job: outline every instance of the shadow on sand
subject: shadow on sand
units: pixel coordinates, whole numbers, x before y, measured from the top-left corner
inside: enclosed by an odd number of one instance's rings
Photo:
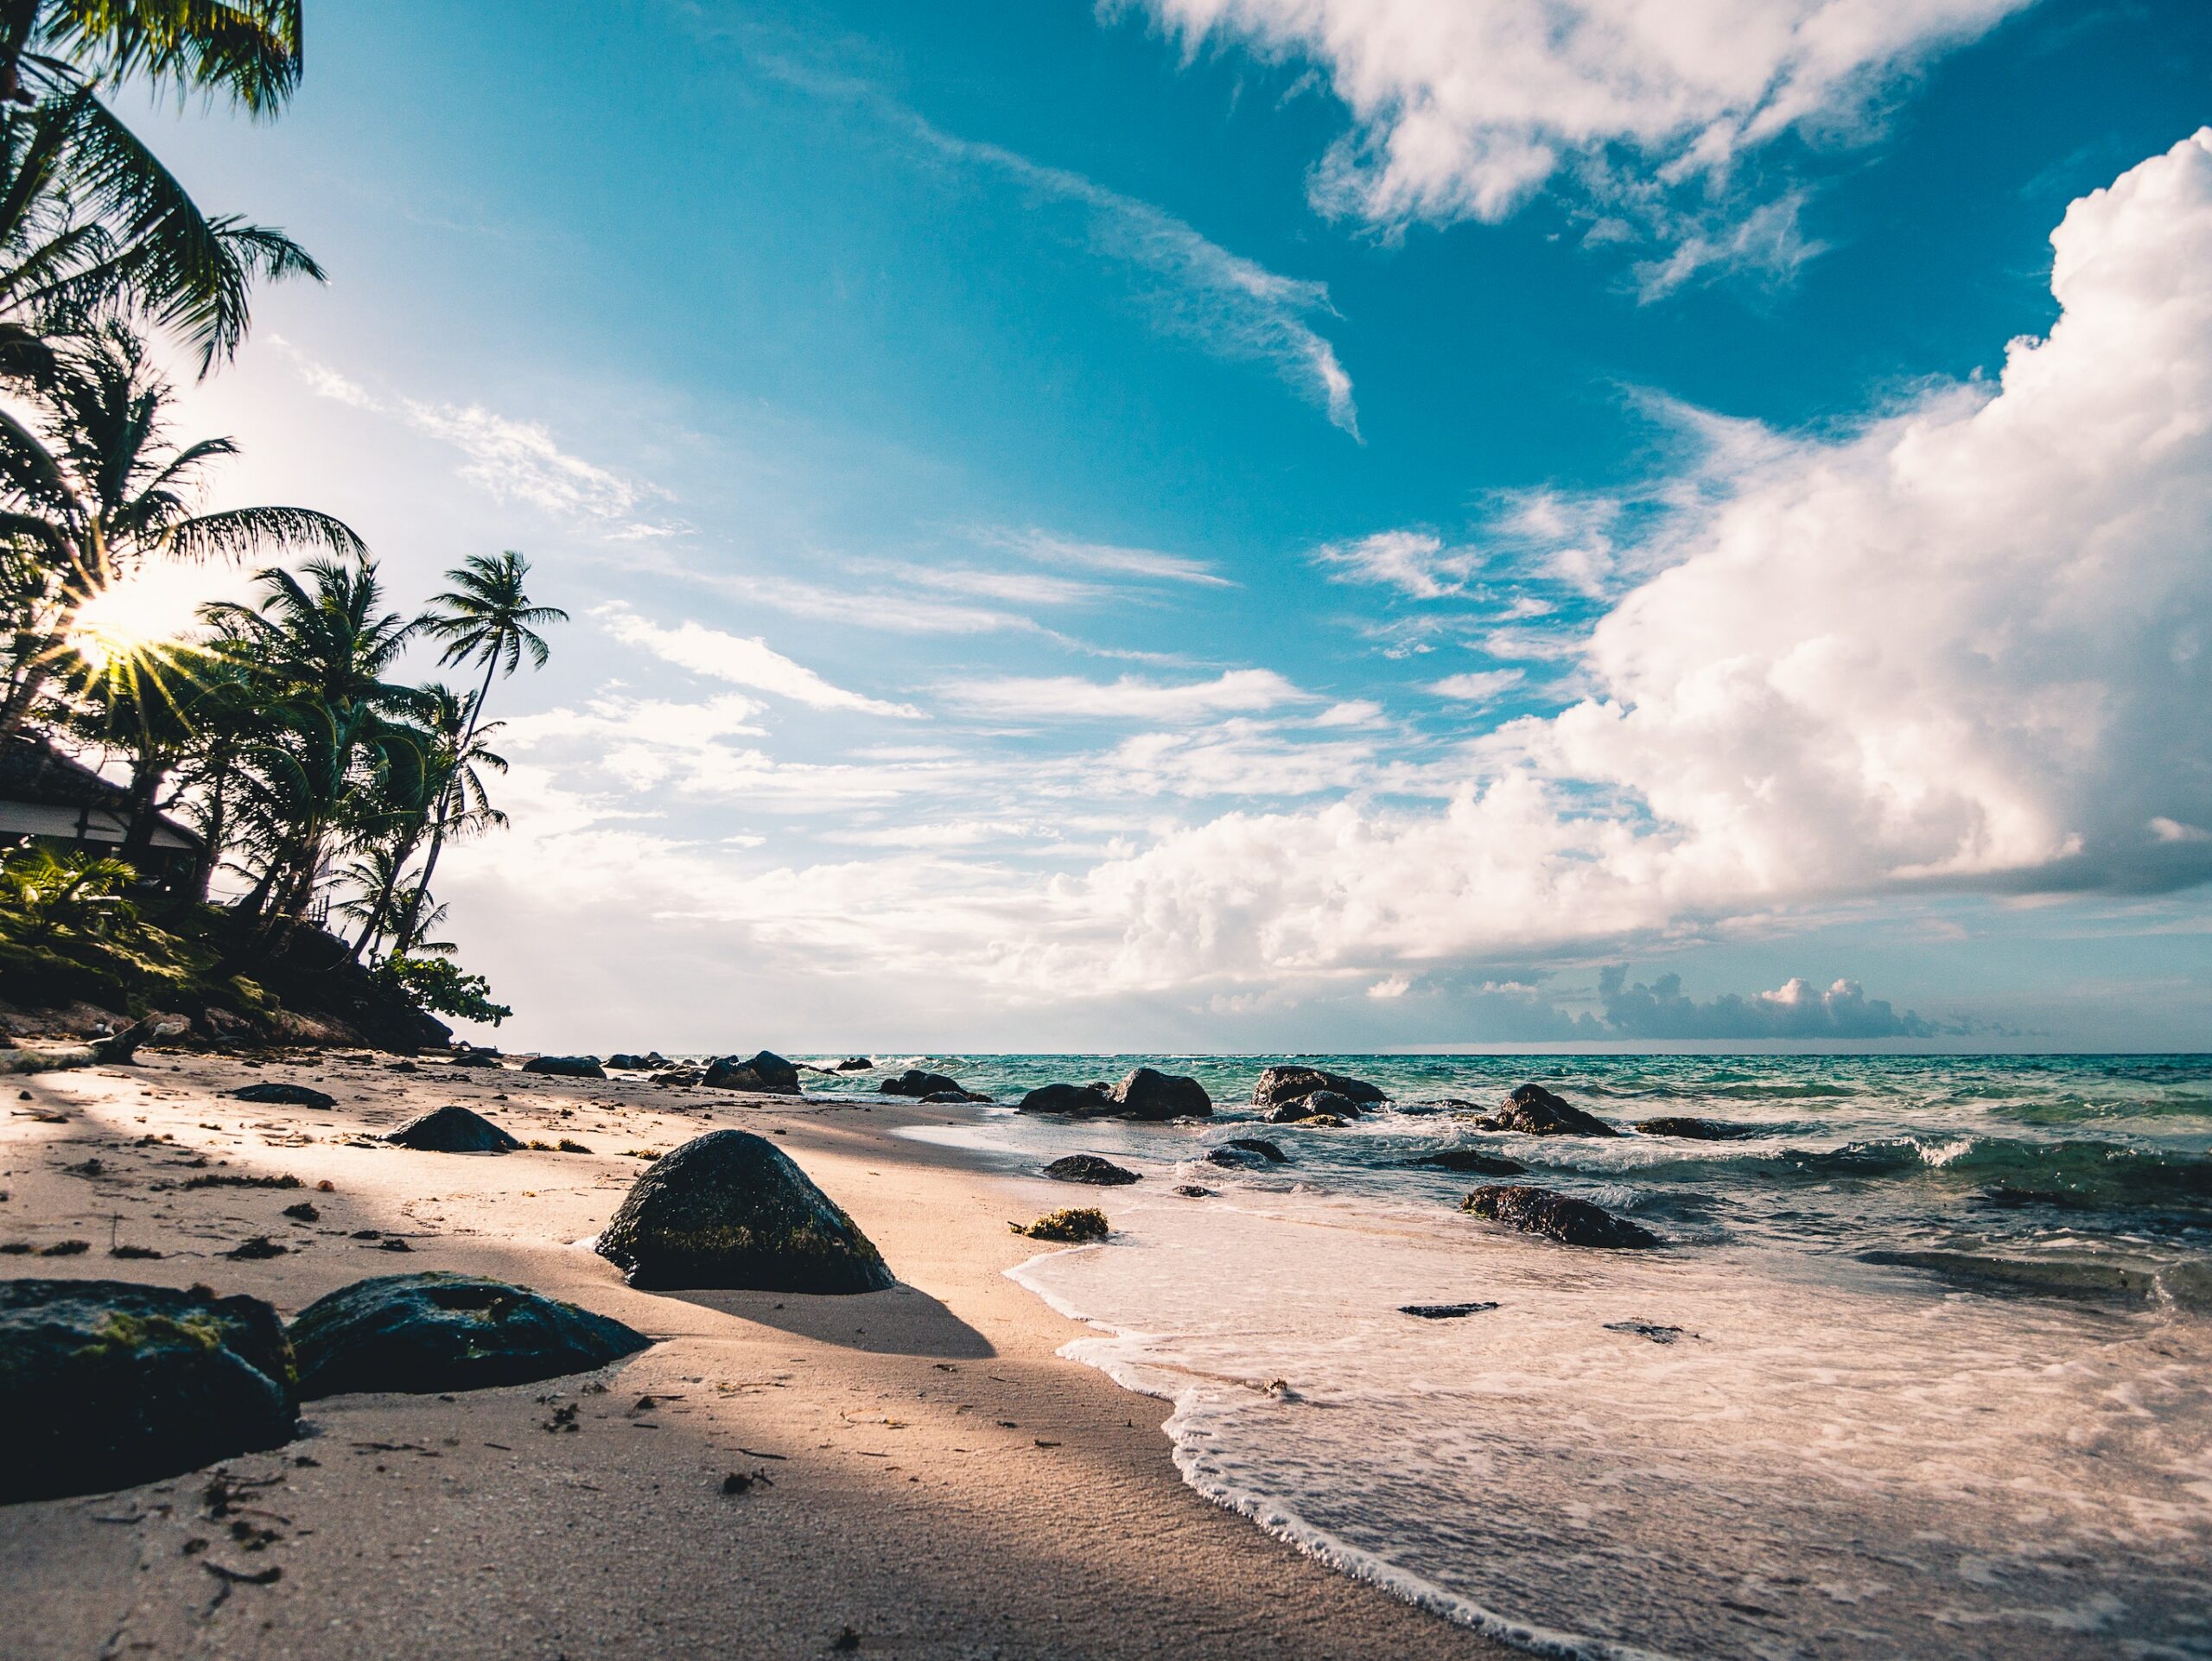
[[[868,1352],[958,1359],[989,1359],[998,1352],[984,1335],[951,1313],[940,1301],[902,1282],[885,1291],[847,1295],[819,1295],[740,1290],[690,1289],[656,1293],[821,1342]]]

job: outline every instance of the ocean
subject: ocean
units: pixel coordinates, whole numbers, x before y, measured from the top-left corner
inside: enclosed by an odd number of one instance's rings
[[[1091,1333],[1065,1352],[1172,1403],[1175,1461],[1192,1486],[1337,1566],[1536,1653],[1598,1657],[2212,1656],[2212,1057],[1326,1056],[912,1056],[996,1099],[966,1123],[922,1131],[1014,1170],[1083,1150],[1141,1172],[1136,1186],[1066,1192],[1111,1217],[1105,1244],[1042,1252],[1012,1274]],[[1209,1123],[1150,1125],[1018,1117],[1010,1105],[1036,1084],[1115,1078],[1138,1063],[1198,1077],[1217,1105]],[[1661,1235],[1658,1251],[1584,1251],[1515,1234],[1457,1208],[1471,1186],[1509,1179],[1584,1197]],[[1468,1123],[1528,1079],[1620,1126],[1668,1114],[1726,1121],[1730,1141],[1497,1135]],[[1338,1130],[1255,1124],[1249,1098],[1262,1067],[1290,1059],[1378,1084],[1390,1104]],[[1407,1161],[1444,1149],[1477,1149],[1525,1165],[1517,1179],[1459,1175]],[[1240,1135],[1278,1142],[1283,1164],[1224,1169],[1205,1155]],[[877,1073],[809,1084],[817,1094],[871,1091]],[[1466,1313],[1426,1319],[1406,1308],[1458,1305]]]

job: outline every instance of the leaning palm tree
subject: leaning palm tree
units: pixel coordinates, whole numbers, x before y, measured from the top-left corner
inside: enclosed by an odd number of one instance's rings
[[[511,550],[496,556],[472,555],[446,574],[453,588],[435,596],[420,624],[422,632],[442,643],[442,665],[481,664],[484,675],[470,700],[457,750],[467,754],[482,721],[485,705],[495,678],[514,674],[526,655],[535,668],[543,668],[550,659],[550,646],[538,630],[569,620],[565,610],[532,603],[525,589],[531,563],[521,553]],[[426,893],[458,805],[449,792],[433,824],[420,891]],[[396,933],[402,943],[410,940],[418,931],[419,894],[415,905],[404,913]]]
[[[152,558],[240,557],[258,551],[315,550],[356,557],[366,551],[358,535],[334,517],[310,510],[272,506],[199,512],[196,506],[206,467],[238,451],[227,436],[177,447],[168,442],[164,415],[174,392],[149,364],[145,343],[122,324],[111,322],[60,349],[35,401],[34,427],[0,410],[0,561],[22,574],[8,584],[13,640],[6,646],[9,682],[0,705],[0,737],[16,731],[67,657],[76,616],[87,602]]]

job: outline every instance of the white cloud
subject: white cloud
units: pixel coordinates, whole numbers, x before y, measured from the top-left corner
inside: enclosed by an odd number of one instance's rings
[[[664,660],[696,672],[764,691],[814,708],[912,719],[925,718],[918,708],[873,698],[835,686],[813,671],[768,648],[763,640],[736,636],[688,620],[673,629],[660,628],[616,603],[599,608],[598,614],[610,634],[625,644],[642,647]]]
[[[1440,697],[1479,703],[1491,703],[1526,679],[1525,671],[1517,668],[1484,671],[1471,671],[1449,676],[1427,684],[1427,690]]]
[[[1209,681],[1169,684],[1125,676],[1108,684],[1072,677],[1007,678],[954,683],[942,690],[953,704],[976,713],[1020,720],[1192,721],[1225,712],[1264,710],[1311,698],[1282,676],[1267,670],[1229,671]]]
[[[1724,500],[1688,508],[1662,535],[1679,563],[1629,593],[1595,627],[1585,662],[1600,690],[1555,717],[1514,722],[1483,746],[1484,765],[1443,814],[1373,811],[1344,801],[1313,812],[1226,816],[1058,884],[1055,901],[1111,942],[1107,975],[1126,985],[1440,958],[1647,932],[1842,895],[1963,886],[2031,892],[2160,888],[2212,878],[2207,845],[2161,827],[2211,824],[2212,573],[2202,544],[2212,514],[2212,128],[2073,205],[2053,239],[2060,318],[2047,340],[2013,341],[1999,385],[1942,388],[1846,437],[1752,446]]]
[[[1001,530],[978,532],[978,539],[1044,563],[1167,581],[1218,587],[1236,586],[1202,561],[1151,550],[1056,538],[1034,528],[1017,531]]]
[[[1313,551],[1313,562],[1332,570],[1332,580],[1395,588],[1414,599],[1438,599],[1464,592],[1467,580],[1479,564],[1479,557],[1471,549],[1448,548],[1433,531],[1394,530],[1374,533],[1351,541],[1325,544]]]
[[[1785,133],[1826,139],[1864,131],[1864,114],[1925,60],[1980,34],[2031,0],[1107,0],[1109,13],[1142,8],[1193,50],[1207,41],[1243,43],[1266,57],[1309,61],[1323,71],[1352,125],[1317,168],[1313,194],[1321,207],[1380,225],[1501,220],[1564,170],[1605,211],[1599,235],[1662,233],[1680,247],[1642,277],[1647,289],[1666,286],[1717,260],[1787,261],[1804,252],[1787,200],[1713,225],[1696,204],[1727,195],[1732,172],[1747,153]]]
[[[672,535],[684,527],[642,517],[641,507],[664,493],[563,450],[545,424],[507,417],[482,406],[379,397],[345,374],[309,357],[278,336],[270,340],[315,395],[365,411],[391,417],[460,451],[464,459],[457,474],[503,504],[521,503],[563,519],[597,521],[610,539],[628,541]]]

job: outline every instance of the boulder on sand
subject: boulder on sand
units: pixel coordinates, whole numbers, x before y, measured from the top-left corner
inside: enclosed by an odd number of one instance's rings
[[[1338,1125],[1363,1113],[1361,1104],[1333,1091],[1319,1090],[1284,1101],[1267,1114],[1268,1122],[1274,1123],[1294,1123],[1317,1118],[1326,1118]]]
[[[385,1142],[416,1150],[464,1154],[486,1153],[501,1154],[520,1149],[524,1143],[492,1122],[472,1111],[458,1104],[447,1104],[420,1116],[385,1136]]]
[[[1301,1066],[1282,1066],[1266,1068],[1255,1086],[1252,1104],[1260,1109],[1274,1109],[1325,1090],[1351,1105],[1349,1114],[1341,1106],[1327,1109],[1344,1117],[1357,1117],[1362,1106],[1381,1104],[1386,1093],[1370,1083],[1324,1070]]]
[[[1548,1189],[1525,1185],[1491,1185],[1473,1190],[1462,1202],[1461,1209],[1526,1233],[1543,1236],[1571,1245],[1618,1249],[1654,1248],[1662,1244],[1656,1236],[1636,1224],[1614,1216],[1594,1205]]]
[[[893,1077],[886,1079],[878,1086],[879,1093],[921,1098],[944,1091],[963,1090],[958,1081],[947,1076],[917,1068],[909,1068]]]
[[[616,1053],[607,1057],[605,1066],[624,1071],[650,1072],[664,1068],[669,1065],[666,1058],[654,1051],[641,1054],[631,1053]]]
[[[448,1059],[451,1065],[463,1067],[499,1069],[502,1065],[499,1053],[496,1049],[486,1048],[463,1047],[452,1053]]]
[[[497,1279],[454,1273],[431,1272],[363,1280],[310,1303],[289,1327],[302,1400],[359,1391],[441,1392],[519,1384],[594,1369],[648,1346],[651,1340],[620,1323]]]
[[[802,1093],[797,1068],[784,1058],[764,1050],[747,1059],[727,1057],[715,1060],[706,1071],[702,1082],[709,1087],[766,1093],[796,1094]]]
[[[336,1105],[336,1098],[328,1093],[305,1085],[289,1083],[264,1082],[245,1086],[227,1092],[235,1098],[255,1104],[298,1106],[316,1109],[328,1109]]]
[[[696,1138],[656,1160],[638,1180],[594,1244],[598,1252],[623,1269],[628,1283],[645,1289],[716,1288],[840,1294],[874,1291],[891,1287],[895,1280],[872,1242],[778,1149],[765,1137],[727,1129]]]
[[[297,1421],[292,1352],[272,1308],[260,1300],[111,1281],[28,1279],[0,1282],[0,1418],[7,1455],[0,1460],[0,1504],[99,1492],[173,1475],[239,1454],[279,1447],[294,1437]]]
[[[1123,1186],[1141,1181],[1141,1174],[1116,1165],[1099,1156],[1084,1154],[1066,1156],[1054,1161],[1045,1168],[1044,1175],[1053,1180],[1102,1186]]]
[[[1530,1135],[1578,1135],[1611,1137],[1620,1134],[1611,1124],[1573,1106],[1540,1084],[1526,1083],[1514,1089],[1497,1114],[1476,1121],[1482,1128]]]
[[[603,1079],[606,1075],[597,1058],[587,1055],[538,1055],[524,1062],[520,1070],[524,1072],[575,1079]]]

